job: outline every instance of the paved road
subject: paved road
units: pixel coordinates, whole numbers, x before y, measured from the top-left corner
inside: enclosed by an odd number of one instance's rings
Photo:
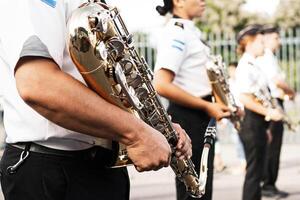
[[[173,173],[170,169],[165,169],[157,172],[137,173],[131,166],[129,169],[131,180],[131,200],[175,200],[175,188],[174,184]],[[237,160],[231,155],[235,155],[233,145],[223,145],[222,150],[224,159],[228,167],[224,172],[215,174],[214,181],[214,200],[241,200],[243,180],[244,178],[242,174],[236,175],[231,174],[230,169],[237,164]],[[278,187],[283,190],[288,191],[291,195],[285,200],[300,200],[300,145],[290,145],[283,145],[281,168],[278,181]],[[263,198],[263,200],[269,200],[272,198]]]

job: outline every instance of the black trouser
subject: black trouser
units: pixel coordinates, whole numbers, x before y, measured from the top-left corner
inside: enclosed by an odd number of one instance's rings
[[[192,152],[193,154],[191,158],[195,166],[196,173],[199,173],[200,164],[202,152],[204,144],[204,134],[208,125],[210,118],[204,111],[187,108],[170,102],[170,104],[168,111],[172,117],[172,121],[180,124],[181,126],[187,133],[190,137],[192,141]],[[208,175],[205,195],[200,200],[212,200],[213,174],[213,166],[214,152],[214,148],[211,148],[209,156],[208,171]],[[185,186],[182,182],[177,179],[176,178],[177,200],[186,200],[195,199],[187,195]]]
[[[268,123],[264,121],[264,117],[253,112],[245,108],[245,117],[241,127],[241,130],[239,134],[244,147],[247,164],[246,173],[243,189],[243,200],[261,200],[261,193],[260,182],[262,181],[263,175],[264,163],[266,148],[267,139],[266,136],[266,131],[268,127]]]
[[[267,150],[265,162],[265,167],[263,181],[263,187],[271,186],[275,186],[275,183],[277,179],[278,175],[280,160],[280,156],[284,129],[282,120],[277,122],[273,121],[272,121],[269,127],[272,135],[272,139],[271,143],[267,145]],[[279,103],[283,110],[283,101],[279,99],[278,100]]]
[[[112,169],[104,167],[105,163],[103,163],[107,154],[100,149],[96,151],[83,150],[82,153],[76,153],[76,157],[69,157],[50,155],[32,152],[28,156],[23,163],[14,174],[9,174],[7,168],[15,164],[19,160],[22,150],[10,145],[6,145],[4,153],[2,158],[0,167],[1,173],[1,184],[4,196],[6,200],[93,200],[129,200],[129,180],[126,168]]]

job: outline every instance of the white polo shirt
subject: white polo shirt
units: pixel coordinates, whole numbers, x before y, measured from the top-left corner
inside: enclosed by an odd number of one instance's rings
[[[86,0],[0,0],[0,58],[0,84],[3,84],[2,91],[3,95],[4,123],[7,135],[6,142],[11,143],[31,141],[54,148],[68,150],[75,150],[88,148],[94,145],[99,145],[110,148],[111,141],[93,137],[72,131],[68,130],[53,123],[39,114],[25,103],[20,96],[16,88],[16,83],[14,75],[15,66],[19,58],[24,44],[30,37],[35,36],[46,46],[50,55],[60,68],[64,71],[85,84],[84,80],[75,67],[70,58],[66,50],[66,25],[68,17],[72,11],[82,4]]]
[[[252,94],[259,89],[268,87],[267,80],[263,73],[260,69],[255,63],[255,58],[251,55],[245,52],[239,61],[236,71],[236,75],[235,76],[236,78],[237,90],[239,94],[244,93],[248,94]]]
[[[276,81],[279,80],[283,80],[284,82],[285,76],[285,75],[283,71],[281,70],[277,59],[273,52],[269,49],[265,49],[265,52],[263,56],[259,57],[258,57],[256,61],[259,66],[267,78],[268,82],[271,92],[272,96],[276,98],[282,98],[284,94],[282,90],[276,86]]]
[[[193,21],[184,19],[172,18],[166,25],[163,30],[158,41],[157,52],[157,58],[155,66],[155,71],[164,68],[174,72],[175,76],[173,83],[184,90],[197,97],[202,97],[211,94],[212,89],[206,71],[206,64],[209,58],[209,49],[201,40],[201,33],[197,27],[195,26]]]

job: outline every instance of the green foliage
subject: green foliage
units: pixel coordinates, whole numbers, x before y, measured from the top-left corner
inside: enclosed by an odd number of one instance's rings
[[[207,7],[204,15],[202,19],[197,22],[197,24],[203,31],[208,33],[212,32],[216,33],[221,32],[230,33],[228,34],[234,33],[240,30],[247,24],[254,20],[254,21],[259,20],[257,15],[245,12],[242,8],[246,1],[244,0],[207,0],[206,3]]]
[[[300,27],[300,5],[299,0],[281,0],[277,10],[274,17],[273,21],[281,27],[282,29],[286,29],[291,28]]]
[[[248,24],[259,23],[273,23],[278,25],[283,29],[287,29],[291,28],[300,27],[300,5],[299,0],[281,0],[277,9],[273,16],[269,16],[262,13],[253,13],[246,11],[243,8],[247,0],[206,0],[206,10],[202,19],[197,21],[197,25],[203,32],[210,33],[236,33]]]

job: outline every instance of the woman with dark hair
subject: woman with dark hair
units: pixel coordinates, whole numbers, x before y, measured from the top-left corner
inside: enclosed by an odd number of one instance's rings
[[[260,183],[262,179],[267,140],[266,131],[268,127],[268,121],[271,120],[278,121],[283,117],[277,109],[269,109],[265,107],[259,102],[256,100],[255,95],[258,91],[264,90],[268,90],[267,81],[260,69],[255,63],[255,58],[264,54],[263,38],[261,32],[261,25],[249,25],[237,34],[238,51],[242,56],[238,64],[236,71],[236,81],[239,85],[238,86],[240,101],[244,104],[246,114],[239,135],[244,147],[247,165],[246,170],[246,174],[243,189],[243,200],[261,200],[261,192]]]
[[[201,32],[194,24],[193,19],[202,16],[205,9],[205,0],[164,0],[164,6],[157,6],[157,11],[163,16],[169,13],[173,16],[165,26],[158,42],[157,57],[155,68],[154,86],[160,95],[168,99],[170,103],[168,111],[171,116],[173,121],[179,123],[188,133],[192,141],[192,147],[193,155],[191,159],[195,165],[196,171],[199,172],[200,160],[203,148],[204,134],[211,116],[218,120],[230,115],[229,109],[225,106],[211,102],[212,89],[208,78],[205,65],[209,60],[210,49],[201,40]],[[213,161],[214,149],[212,149],[209,156],[208,175],[206,189],[206,193],[201,199],[212,200]],[[193,199],[186,194],[185,187],[180,181],[176,180],[177,198],[179,200]]]

